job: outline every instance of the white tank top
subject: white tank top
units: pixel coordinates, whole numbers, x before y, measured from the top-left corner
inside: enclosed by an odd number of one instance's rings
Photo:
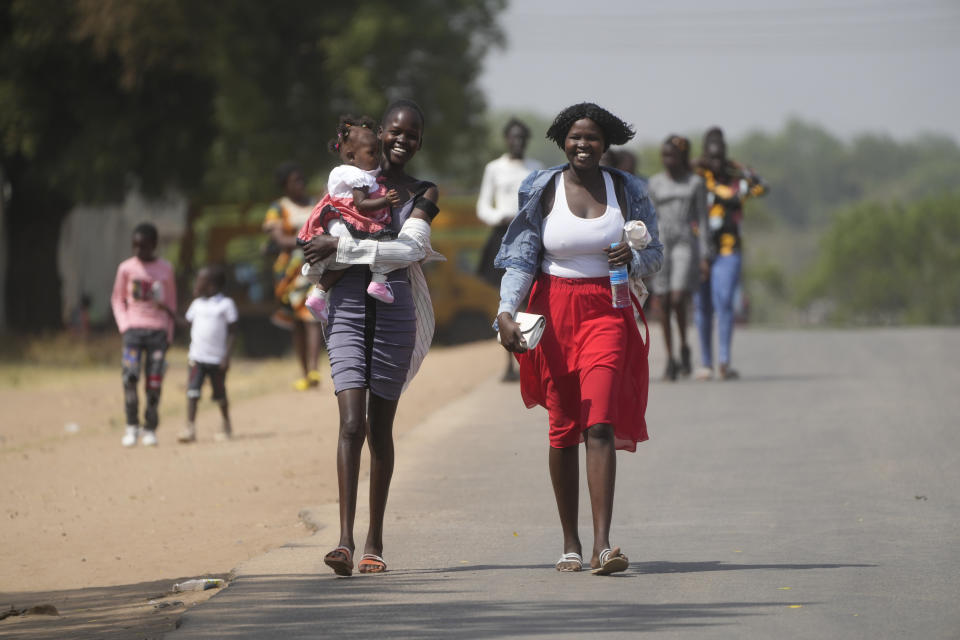
[[[542,239],[544,250],[541,268],[545,273],[562,278],[586,278],[605,277],[609,275],[609,266],[607,255],[603,250],[615,242],[622,241],[624,220],[618,204],[612,178],[609,172],[603,171],[607,205],[602,217],[588,219],[577,217],[569,210],[562,173],[558,174],[553,208],[544,220],[542,228]]]

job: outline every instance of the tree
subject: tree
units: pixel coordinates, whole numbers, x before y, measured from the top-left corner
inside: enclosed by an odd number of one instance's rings
[[[773,188],[765,200],[767,205],[780,219],[795,227],[822,226],[830,221],[835,211],[865,198],[876,201],[910,201],[929,196],[954,187],[960,168],[960,147],[947,136],[924,135],[902,143],[884,135],[862,134],[847,142],[839,139],[820,126],[792,119],[781,131],[773,134],[754,132],[732,144],[732,156],[753,166]]]
[[[824,237],[820,256],[802,291],[801,302],[808,303],[819,297],[828,298],[835,306],[834,319],[874,322],[903,322],[919,324],[960,324],[960,194],[943,195],[922,200],[909,206],[863,203],[838,213]]]
[[[416,98],[427,115],[426,164],[446,170],[483,162],[469,151],[483,140],[483,99],[475,83],[486,49],[502,40],[495,19],[505,0],[419,0],[402,3],[290,0],[269,3],[253,0],[211,3],[188,0],[0,0],[0,164],[13,193],[6,209],[6,230],[10,245],[7,295],[9,324],[16,329],[54,327],[60,323],[59,288],[53,259],[39,258],[43,247],[56,247],[61,219],[74,203],[116,202],[134,184],[149,195],[175,187],[195,202],[263,199],[273,195],[272,170],[282,160],[297,158],[310,171],[328,167],[334,161],[323,151],[340,112],[359,112],[378,116],[389,100],[402,96]]]

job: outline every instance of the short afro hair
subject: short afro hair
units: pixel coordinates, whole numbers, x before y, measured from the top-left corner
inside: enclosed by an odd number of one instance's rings
[[[525,123],[512,116],[503,128],[502,133],[503,137],[507,136],[512,128],[517,127],[521,129],[525,137],[529,138],[531,134],[530,128]]]
[[[424,113],[418,104],[414,101],[409,99],[402,98],[392,101],[387,107],[383,113],[381,122],[385,124],[389,116],[397,111],[404,110],[409,110],[415,112],[420,118],[422,128],[426,128],[426,123]]]
[[[206,272],[206,276],[218,291],[222,291],[225,287],[227,282],[227,275],[226,270],[221,264],[212,264],[205,266],[202,270]]]
[[[689,162],[690,150],[691,144],[689,139],[678,134],[671,134],[663,141],[663,146],[667,146],[677,151],[686,162]]]
[[[602,129],[604,136],[604,151],[612,145],[623,145],[635,136],[634,128],[605,109],[593,103],[584,102],[570,106],[559,113],[546,133],[546,137],[556,143],[561,150],[564,148],[564,141],[570,129],[575,122],[585,118],[593,121]]]
[[[708,129],[705,133],[703,141],[703,147],[705,148],[712,143],[718,143],[724,145],[726,144],[723,130],[719,126],[715,126]]]
[[[144,222],[137,225],[133,230],[132,235],[139,235],[149,242],[155,248],[158,244],[158,231],[156,226],[149,222]]]

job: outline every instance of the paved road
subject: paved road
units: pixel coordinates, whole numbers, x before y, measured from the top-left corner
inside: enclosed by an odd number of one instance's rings
[[[629,637],[641,632],[663,638],[960,638],[960,345],[959,330],[787,331],[747,330],[737,334],[736,355],[744,376],[738,383],[653,383],[648,420],[652,439],[633,454],[620,454],[613,538],[632,560],[630,571],[615,577],[557,573],[551,566],[560,552],[559,526],[547,472],[544,412],[523,410],[516,387],[490,381],[399,442],[397,468],[387,521],[387,575],[335,578],[322,563],[322,554],[336,543],[336,526],[247,563],[229,588],[187,614],[169,640],[338,637],[347,638]],[[585,487],[581,499],[581,534],[586,548],[592,543]],[[335,505],[318,508],[318,518],[335,523]]]

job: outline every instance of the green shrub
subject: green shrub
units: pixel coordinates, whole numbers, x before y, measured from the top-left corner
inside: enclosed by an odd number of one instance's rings
[[[945,194],[908,205],[868,203],[860,204],[839,212],[823,238],[820,253],[814,268],[801,287],[799,302],[806,305],[819,298],[828,298],[834,306],[832,319],[842,321],[925,324],[960,324],[960,194]]]

